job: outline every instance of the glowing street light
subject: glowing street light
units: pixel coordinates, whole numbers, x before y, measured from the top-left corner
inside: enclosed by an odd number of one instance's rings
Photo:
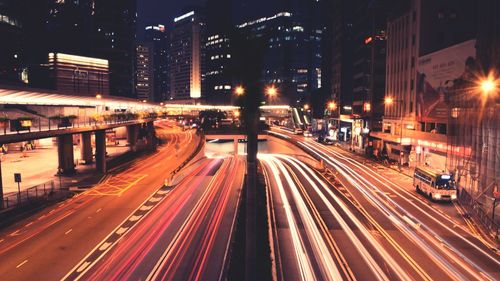
[[[238,118],[240,117],[240,112],[239,111],[235,111],[234,114],[235,117]]]
[[[386,97],[384,101],[385,104],[388,105],[392,105],[394,103],[394,99],[391,97]]]
[[[481,81],[480,84],[481,89],[484,94],[488,95],[494,91],[496,90],[497,86],[496,81],[493,80],[492,77],[488,77],[488,78]]]
[[[273,97],[277,95],[278,94],[277,90],[273,84],[272,86],[270,86],[266,88],[266,92],[268,96]]]
[[[245,89],[241,86],[237,86],[235,89],[235,93],[237,96],[241,96],[244,95],[245,91]]]
[[[309,104],[305,104],[303,108],[305,109],[303,110],[309,110],[310,108]]]
[[[331,111],[335,110],[337,108],[337,104],[333,101],[332,101],[328,103],[328,109]]]
[[[102,95],[101,94],[97,94],[96,97],[98,99],[102,99]]]

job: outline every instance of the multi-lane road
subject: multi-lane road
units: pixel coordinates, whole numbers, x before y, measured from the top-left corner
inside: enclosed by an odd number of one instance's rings
[[[173,280],[197,279],[217,280],[223,276],[227,267],[229,247],[243,180],[244,161],[237,157],[214,159],[201,158],[187,167],[175,178],[173,186],[164,186],[165,178],[195,151],[200,139],[192,132],[161,126],[157,132],[168,141],[155,154],[118,168],[112,172],[98,185],[70,199],[19,222],[0,232],[0,280],[146,280],[168,279]]]
[[[279,136],[295,143],[309,154],[323,161],[333,174],[319,174],[296,158],[277,153],[260,156],[269,186],[274,254],[276,258],[275,272],[278,279],[285,280],[495,280],[500,279],[500,260],[495,246],[484,240],[464,222],[454,204],[435,204],[415,192],[410,178],[382,166],[366,162],[361,156],[355,156],[336,147],[320,145],[311,139],[293,135],[287,131],[274,129]]]

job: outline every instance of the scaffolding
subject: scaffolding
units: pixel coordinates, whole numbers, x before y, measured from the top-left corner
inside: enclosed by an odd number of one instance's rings
[[[498,190],[498,185],[500,181],[500,101],[495,95],[489,96],[482,95],[471,82],[457,81],[458,86],[455,90],[455,94],[450,99],[450,106],[448,140],[447,168],[455,173],[456,179],[460,194],[459,198],[462,205],[470,214],[476,217],[485,227],[498,235],[499,216],[496,217],[494,193]]]

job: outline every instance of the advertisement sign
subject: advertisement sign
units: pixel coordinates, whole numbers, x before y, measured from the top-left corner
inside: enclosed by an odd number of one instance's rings
[[[448,110],[447,101],[457,79],[461,79],[473,66],[476,51],[475,48],[475,40],[470,40],[442,50],[420,57],[418,61],[417,75],[418,75],[416,84],[417,92],[417,116],[420,122],[437,122],[441,123],[446,122],[448,115]]]

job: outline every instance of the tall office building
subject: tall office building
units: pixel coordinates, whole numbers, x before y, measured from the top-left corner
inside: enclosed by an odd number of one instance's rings
[[[48,87],[46,80],[46,66],[49,53],[62,53],[109,60],[110,78],[110,95],[129,97],[134,97],[133,83],[134,79],[135,40],[136,0],[89,0],[69,1],[47,0],[18,0],[13,2],[22,24],[22,31],[23,67],[27,69],[27,78],[32,86],[41,87]]]
[[[169,34],[164,25],[158,24],[153,25],[149,25],[145,27],[145,39],[144,41],[152,44],[153,57],[154,85],[153,83],[154,93],[154,101],[158,102],[162,102],[170,98],[170,85],[168,69],[168,62]]]
[[[93,0],[91,16],[93,21],[95,40],[92,50],[92,55],[109,60],[110,74],[110,94],[115,96],[134,97],[134,67],[135,53],[137,5],[136,0]]]
[[[21,45],[21,30],[22,26],[15,9],[12,4],[13,0],[0,0],[0,38],[5,38],[0,45],[0,82],[5,83],[12,83],[17,84],[22,82],[22,56],[23,55]]]
[[[152,102],[154,101],[155,85],[155,60],[154,47],[153,43],[147,42],[149,43],[141,43],[137,44],[136,48],[135,83],[135,87],[137,99],[142,101],[144,100]]]
[[[352,25],[352,41],[353,51],[352,55],[353,59],[352,64],[352,113],[351,117],[352,123],[352,129],[353,145],[363,148],[368,142],[370,131],[381,131],[382,127],[382,118],[384,111],[384,107],[383,103],[385,94],[386,32],[389,1],[383,0],[375,0],[370,2],[362,1],[358,1],[354,7]]]
[[[392,102],[385,104],[385,112],[383,122],[383,132],[374,132],[370,135],[382,140],[390,156],[403,162],[414,165],[425,164],[438,169],[446,169],[446,157],[448,96],[454,80],[465,70],[467,57],[474,56],[474,43],[470,40],[476,37],[476,5],[468,1],[432,1],[411,0],[401,2],[401,10],[389,19],[387,27],[386,87],[385,94]]]
[[[321,50],[318,45],[320,42],[320,34],[323,31],[319,29],[310,30],[304,23],[305,21],[289,12],[282,12],[271,16],[254,20],[237,25],[240,32],[248,39],[255,38],[265,38],[268,43],[267,50],[264,55],[264,62],[262,72],[263,82],[266,84],[272,84],[279,87],[280,94],[277,102],[290,104],[296,106],[305,102],[309,99],[311,93],[320,86],[318,82],[321,76]],[[314,58],[320,58],[317,60],[311,60]]]
[[[205,46],[205,64],[203,92],[207,102],[213,104],[227,104],[231,103],[233,89],[233,80],[231,68],[232,59],[231,54],[231,37],[233,30],[231,19],[231,0],[209,0],[206,5],[206,22],[207,22]]]
[[[169,59],[171,99],[198,99],[202,98],[202,66],[203,54],[202,37],[205,25],[201,18],[200,13],[196,11],[191,11],[174,19],[174,24],[170,39]]]

